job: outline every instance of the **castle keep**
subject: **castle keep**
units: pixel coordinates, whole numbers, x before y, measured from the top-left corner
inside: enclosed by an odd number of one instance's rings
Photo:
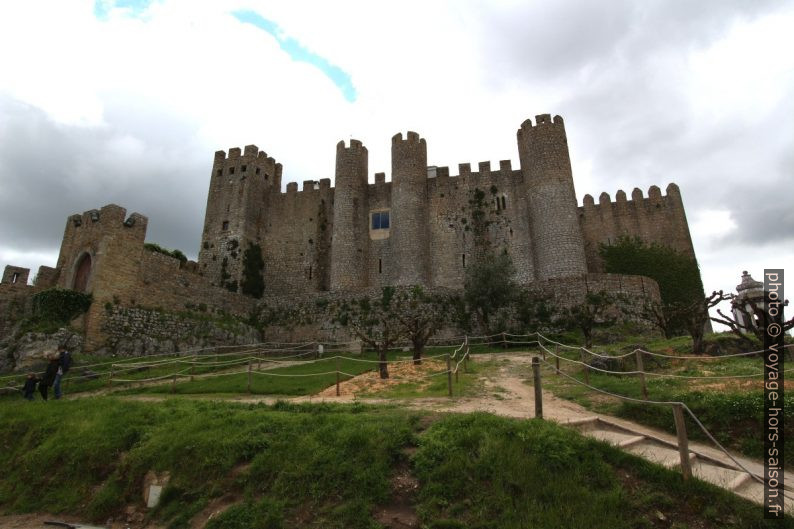
[[[280,314],[297,303],[319,307],[331,300],[341,301],[379,292],[383,286],[421,285],[429,289],[461,291],[467,269],[491,252],[507,252],[512,258],[518,283],[552,298],[561,306],[582,302],[588,292],[617,292],[638,303],[660,300],[657,283],[646,277],[603,273],[598,246],[626,235],[667,246],[695,257],[678,186],[670,183],[664,195],[653,185],[646,196],[636,188],[629,199],[619,190],[614,201],[604,192],[597,202],[587,194],[579,207],[576,197],[564,124],[560,116],[541,115],[523,122],[517,132],[519,168],[514,169],[509,161],[479,163],[476,171],[467,163],[459,164],[458,175],[451,175],[448,167],[428,166],[428,142],[413,131],[392,137],[390,182],[381,171],[369,182],[368,150],[358,139],[336,144],[335,188],[328,177],[288,184],[282,193],[282,166],[254,145],[216,152],[211,171],[206,213],[197,262],[183,260],[145,245],[148,218],[113,204],[68,217],[56,268],[40,266],[34,287],[27,285],[28,269],[7,266],[0,285],[0,313],[8,314],[28,303],[33,292],[55,286],[91,293],[94,301],[81,321],[86,351],[107,350],[126,355],[178,349],[210,341],[248,343],[256,340],[257,329],[208,328],[207,317],[237,316],[249,321],[266,308]],[[271,339],[300,340],[341,340],[350,338],[332,320],[320,316],[312,323],[268,327],[264,332]],[[258,281],[262,301],[248,295],[252,274]],[[0,343],[12,325],[0,320]]]
[[[466,267],[476,260],[484,242],[492,249],[509,253],[521,284],[602,272],[597,246],[626,234],[669,246],[695,257],[678,186],[670,184],[664,197],[657,186],[650,187],[647,198],[636,188],[630,200],[619,190],[613,203],[605,192],[597,205],[589,194],[580,208],[577,203],[564,124],[561,116],[540,115],[523,123],[516,133],[520,167],[513,170],[510,160],[500,161],[498,169],[482,161],[475,172],[467,162],[459,165],[457,176],[451,176],[448,167],[428,167],[427,142],[414,131],[392,137],[390,182],[380,173],[369,183],[368,150],[358,139],[336,145],[335,188],[329,178],[304,181],[300,191],[296,182],[287,184],[285,194],[281,190],[282,166],[255,145],[215,152],[197,270],[212,283],[235,291],[243,280],[243,251],[251,245],[262,250],[266,295],[290,295],[329,291],[358,291],[390,285],[420,285],[462,289]]]

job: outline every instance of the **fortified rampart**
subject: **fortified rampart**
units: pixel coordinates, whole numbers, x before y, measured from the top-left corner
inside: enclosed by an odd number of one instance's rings
[[[507,252],[514,262],[517,283],[523,284],[604,271],[598,255],[598,244],[612,242],[622,235],[635,236],[649,242],[659,242],[694,256],[678,187],[671,183],[664,198],[654,185],[645,200],[636,189],[631,202],[620,191],[614,205],[607,199],[596,206],[588,195],[578,208],[563,120],[559,116],[540,115],[525,121],[516,132],[520,169],[513,169],[510,160],[502,160],[494,170],[490,161],[480,162],[475,172],[468,163],[459,164],[458,175],[452,177],[448,167],[428,166],[428,141],[413,131],[392,137],[390,182],[382,172],[374,174],[374,183],[368,183],[368,150],[358,139],[336,146],[335,188],[327,178],[303,181],[302,190],[292,181],[283,193],[278,185],[283,169],[254,145],[215,154],[198,269],[212,284],[236,291],[244,280],[243,251],[252,244],[263,253],[265,291],[269,296],[336,291],[362,291],[383,286],[420,284],[427,288],[462,288],[466,270],[486,252]]]
[[[283,166],[254,145],[214,153],[198,262],[185,262],[144,248],[148,218],[113,204],[68,217],[56,268],[40,267],[35,289],[57,286],[92,293],[94,302],[84,320],[87,350],[96,349],[109,341],[131,338],[109,331],[124,309],[144,309],[177,312],[200,306],[209,313],[249,316],[258,301],[241,293],[253,275],[261,274],[266,300],[341,298],[378,291],[385,286],[421,285],[427,289],[462,290],[467,269],[488,254],[505,251],[513,259],[516,283],[552,295],[560,306],[573,302],[595,287],[658,301],[658,287],[649,279],[604,275],[597,248],[624,235],[662,244],[695,256],[678,186],[670,184],[664,197],[657,186],[650,187],[647,199],[636,188],[630,201],[621,190],[613,203],[605,192],[597,205],[588,194],[578,208],[563,119],[545,114],[523,122],[516,135],[520,168],[514,169],[510,160],[478,163],[476,172],[469,163],[459,163],[457,176],[446,167],[428,166],[429,142],[414,131],[392,137],[390,182],[384,172],[376,172],[370,184],[368,150],[359,139],[336,144],[335,188],[328,177],[290,183],[281,191]],[[28,297],[34,288],[26,286],[28,270],[8,266],[0,286],[0,308]],[[260,270],[244,257],[259,252],[265,265]]]

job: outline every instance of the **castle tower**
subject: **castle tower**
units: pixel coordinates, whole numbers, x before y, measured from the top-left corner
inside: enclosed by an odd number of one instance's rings
[[[409,131],[405,140],[400,132],[392,138],[391,248],[396,248],[394,268],[395,285],[429,284],[427,189],[427,147],[425,139],[419,137],[417,133]]]
[[[564,124],[561,116],[555,116],[553,122],[549,114],[536,116],[536,126],[528,118],[517,132],[517,138],[520,161],[527,192],[536,276],[537,280],[579,275],[587,273],[583,239],[578,218],[578,211]]]
[[[240,148],[231,148],[227,157],[224,151],[216,151],[212,169],[201,245],[198,258],[199,270],[213,285],[221,286],[233,291],[238,291],[242,279],[243,255],[249,244],[260,244],[262,234],[260,232],[265,212],[264,207],[266,194],[273,190],[280,192],[282,166],[255,145],[247,145],[242,153]]]
[[[350,140],[350,146],[346,148],[343,140],[337,143],[331,251],[330,290],[359,290],[367,287],[368,272],[366,266],[368,254],[368,212],[367,187],[368,151],[359,140]]]

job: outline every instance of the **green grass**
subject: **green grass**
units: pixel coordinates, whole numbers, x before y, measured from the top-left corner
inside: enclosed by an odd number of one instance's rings
[[[220,497],[232,497],[235,504],[207,526],[216,529],[317,527],[374,529],[382,527],[372,517],[377,508],[393,501],[392,479],[398,467],[418,478],[419,487],[410,499],[425,528],[545,528],[578,527],[613,529],[655,527],[657,509],[674,522],[704,529],[778,527],[782,524],[762,521],[761,508],[697,480],[684,483],[679,475],[569,430],[540,420],[521,421],[482,414],[436,416],[390,408],[355,405],[252,405],[173,399],[154,405],[108,397],[51,403],[3,403],[0,407],[0,469],[0,511],[68,513],[101,522],[133,505],[143,510],[141,483],[147,471],[170,472],[171,479],[150,519],[171,528],[188,527],[191,517]],[[793,527],[790,519],[781,526]]]
[[[338,365],[336,360],[328,359],[298,364],[286,367],[268,370],[251,374],[251,394],[264,395],[297,396],[315,394],[335,384],[337,364],[340,372],[356,375],[376,369],[378,364],[371,362],[377,358],[374,353],[366,353],[359,358],[368,362],[364,362],[356,359],[340,359]],[[187,395],[205,394],[220,395],[247,394],[248,380],[247,372],[229,375],[198,378],[193,381],[178,382],[172,387],[171,383],[140,388],[133,388],[120,392],[124,394],[156,394],[171,393]],[[231,371],[246,370],[246,365],[234,367]],[[388,359],[394,359],[398,353],[388,353]],[[341,382],[348,379],[345,375],[340,375]],[[333,373],[313,376],[315,373]],[[263,362],[263,367],[267,366],[267,362]]]
[[[660,377],[648,374],[646,378],[649,399],[659,401],[682,401],[691,409],[711,433],[725,446],[754,458],[763,457],[762,429],[763,409],[763,391],[760,377],[751,378],[702,380]],[[672,412],[669,407],[648,405],[623,401],[598,394],[563,377],[557,376],[549,369],[543,369],[543,388],[594,411],[615,415],[673,433],[675,428]],[[733,357],[702,361],[676,360],[654,358],[644,355],[645,371],[691,376],[718,376],[741,375],[756,373],[763,369],[762,357]],[[629,341],[594,348],[599,353],[622,354],[638,345],[649,351],[669,354],[690,355],[691,343],[690,338],[680,337],[670,340],[657,339],[645,342]],[[638,399],[643,399],[640,379],[635,375],[612,375],[591,371],[589,377],[591,385],[608,392]],[[794,396],[787,395],[785,410],[785,434],[788,439],[794,439]],[[710,443],[707,436],[687,415],[687,430],[690,438]],[[563,371],[581,381],[585,380],[582,366],[562,361],[560,365]],[[794,453],[788,449],[783,453],[786,466],[794,466]],[[637,369],[633,357],[628,357],[621,369],[629,371]],[[560,355],[579,360],[578,351],[562,350]],[[711,339],[731,342],[731,337],[716,335]],[[755,381],[754,385],[747,385],[747,381]],[[554,358],[548,357],[549,364]]]

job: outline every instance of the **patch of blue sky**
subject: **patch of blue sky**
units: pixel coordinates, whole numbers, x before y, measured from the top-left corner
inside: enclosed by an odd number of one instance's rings
[[[284,34],[276,23],[263,17],[254,11],[242,10],[231,13],[241,22],[251,24],[263,30],[274,37],[281,47],[293,60],[307,63],[319,69],[339,88],[346,100],[353,102],[357,96],[350,74],[332,64],[326,59],[308,50],[297,40]]]
[[[94,15],[101,20],[106,20],[110,11],[113,9],[126,9],[131,15],[136,17],[142,14],[154,0],[95,0],[94,7]]]

